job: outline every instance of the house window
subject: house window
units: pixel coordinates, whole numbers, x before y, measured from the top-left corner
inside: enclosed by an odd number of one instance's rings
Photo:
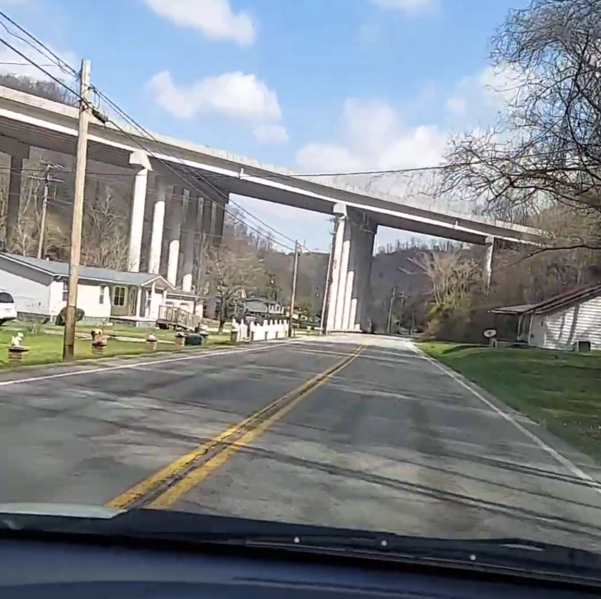
[[[105,294],[105,286],[100,286],[99,291],[99,304],[102,305],[104,304]]]
[[[68,300],[68,282],[64,281],[63,284],[62,300],[63,302],[67,302]]]
[[[113,288],[113,305],[119,307],[125,306],[126,301],[126,288],[122,286],[118,286]]]

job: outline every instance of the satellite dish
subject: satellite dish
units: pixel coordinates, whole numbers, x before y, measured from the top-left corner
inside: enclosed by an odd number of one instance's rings
[[[483,335],[487,338],[489,338],[489,339],[494,337],[497,335],[497,331],[494,329],[489,329],[485,331],[484,331]]]

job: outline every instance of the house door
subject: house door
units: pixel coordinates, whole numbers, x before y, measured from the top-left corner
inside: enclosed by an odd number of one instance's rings
[[[129,291],[128,304],[128,316],[136,316],[136,312],[138,295],[138,288],[134,287],[130,287]]]
[[[140,289],[141,296],[140,307],[138,316],[142,318],[148,317],[150,310],[150,291],[145,288]]]

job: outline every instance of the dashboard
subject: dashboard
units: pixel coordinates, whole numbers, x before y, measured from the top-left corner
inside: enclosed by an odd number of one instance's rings
[[[308,557],[300,553],[247,548],[226,551],[157,549],[150,541],[147,546],[117,546],[106,542],[101,545],[34,540],[4,539],[0,541],[0,595],[4,598],[32,599],[54,597],[62,599],[153,598],[186,599],[205,597],[220,599],[299,599],[309,597],[323,599],[362,597],[397,597],[427,599],[518,598],[551,597],[563,598],[599,596],[599,591],[573,590],[555,583],[527,585],[512,579],[445,568],[425,569],[417,566],[396,563],[382,567],[381,562],[373,560],[357,561],[312,555]]]

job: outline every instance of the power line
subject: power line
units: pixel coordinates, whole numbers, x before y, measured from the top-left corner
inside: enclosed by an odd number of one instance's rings
[[[195,228],[180,227],[180,231],[184,233],[191,233],[195,235],[195,237],[209,237],[213,238],[230,237],[234,239],[246,240],[247,238],[241,236],[211,233],[199,231]],[[104,210],[95,206],[87,204],[85,210],[116,219],[121,219],[125,221],[129,218],[126,214]],[[61,207],[72,207],[72,201],[60,198],[54,197],[52,198],[48,198],[48,203]],[[267,238],[267,240],[275,245],[281,245],[277,241]]]
[[[31,66],[30,64],[21,62],[0,61],[0,65],[7,66],[27,66],[27,67]],[[53,66],[57,66],[53,64],[42,64],[39,66],[50,68],[55,67]]]
[[[431,167],[412,168],[385,170],[374,170],[331,173],[322,172],[318,173],[296,173],[286,176],[299,177],[319,177],[342,176],[352,176],[405,173],[440,169],[440,166],[429,166]],[[60,58],[60,56],[54,52],[40,40],[0,10],[0,15],[23,33],[35,41],[35,43],[48,53],[54,62],[50,65],[39,65],[42,66],[57,66],[70,76],[78,79],[79,75],[78,71]],[[18,35],[7,27],[6,24],[0,21],[0,23],[9,34],[14,36],[42,54],[42,51],[28,40]],[[92,90],[104,99],[129,120],[134,121],[127,115],[107,97],[94,86],[92,85]],[[275,173],[267,173],[264,177],[280,177],[284,175]]]
[[[235,202],[231,201],[228,196],[216,187],[212,183],[197,172],[192,172],[191,176],[202,181],[227,201],[277,235],[291,242],[296,243],[293,239],[283,234],[254,215]],[[54,76],[42,67],[34,60],[28,57],[5,40],[0,38],[1,42],[31,64],[39,69],[48,77],[63,87],[70,93],[81,100],[78,92],[76,92],[63,81]],[[143,150],[179,177],[184,178],[181,173],[175,170],[166,162],[142,144],[128,132],[112,119],[110,119],[111,124],[130,139]],[[131,122],[149,138],[154,141],[159,142],[154,137],[123,111],[109,98],[93,86],[93,91],[114,107],[125,118]],[[230,216],[260,235],[265,236],[265,232],[249,224],[230,212]],[[226,210],[226,208],[211,198],[205,198],[205,193],[188,179],[184,179],[204,198]],[[74,73],[73,69],[61,60],[55,64],[65,72],[65,68]],[[176,157],[170,156],[177,161],[188,171],[188,167]],[[283,247],[293,250],[291,246],[278,242]],[[1,10],[0,15],[14,23]],[[29,34],[38,43],[44,47],[46,47],[33,36]],[[270,238],[271,243],[276,241]],[[52,55],[57,56],[48,49]],[[7,29],[8,33],[14,34]],[[19,26],[22,31],[26,31]]]
[[[411,167],[392,169],[376,169],[359,171],[304,173],[262,173],[261,178],[280,178],[284,176],[295,178],[309,178],[373,176],[443,171],[487,162],[482,160],[473,160],[453,164],[433,165],[422,167]],[[40,40],[0,10],[0,15],[42,48],[47,54],[27,40],[9,29],[5,23],[0,23],[9,34],[22,41],[53,62],[52,66],[57,66],[67,74],[78,79],[80,74]],[[159,142],[150,133],[137,123],[109,98],[92,85],[92,90],[100,96],[125,118],[154,141]],[[549,151],[531,155],[527,158],[546,158],[556,156],[557,151]],[[47,76],[51,77],[58,83],[64,86],[72,93],[77,96],[78,94],[66,86],[62,81],[54,79],[51,75],[44,71]],[[35,63],[28,58],[24,57],[31,64],[39,68],[43,66]],[[227,177],[216,172],[214,176]],[[119,127],[118,123],[111,121],[115,126]],[[259,219],[250,213],[248,213],[251,217]],[[240,178],[244,179],[244,173]]]
[[[200,180],[228,202],[278,236],[294,244],[293,248],[278,241],[278,245],[294,251],[299,245],[303,250],[311,251],[294,239],[282,233],[232,200],[209,180],[201,174],[187,166],[181,159],[171,155],[194,181]],[[49,54],[46,54],[13,32],[0,21],[8,33],[22,40],[50,60],[54,60],[56,65],[69,76],[79,79],[79,73],[64,61],[41,41],[9,17],[1,10],[0,15],[41,46]],[[97,88],[91,84],[91,91],[95,93],[106,102],[120,115],[141,132],[143,136],[157,143],[161,143],[151,133],[138,123],[112,100]],[[63,87],[81,101],[80,95],[63,81],[54,76],[5,40],[0,37],[0,41],[34,66],[38,68],[50,78]],[[142,149],[176,175],[183,178],[181,173],[172,168],[170,164],[166,162],[142,144],[116,121],[110,118],[110,123]],[[253,231],[262,236],[266,236],[265,232],[250,225],[230,212],[230,216]],[[334,176],[330,174],[317,174],[313,175],[295,175],[298,177],[315,176]],[[192,187],[204,197],[205,193],[192,182]],[[225,209],[221,204],[210,198],[204,198]],[[282,177],[276,173],[271,173],[272,177]],[[368,232],[365,227],[360,226],[361,231]],[[276,241],[270,237],[271,242]]]

